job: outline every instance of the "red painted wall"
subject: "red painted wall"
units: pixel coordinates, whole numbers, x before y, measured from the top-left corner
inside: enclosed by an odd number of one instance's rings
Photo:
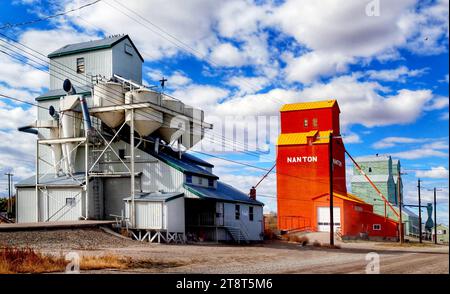
[[[334,134],[340,134],[339,111],[338,106],[336,105],[332,108],[327,108],[306,110],[296,111],[287,111],[281,112],[281,133],[294,133],[307,132],[313,130],[321,130],[319,131],[334,130]],[[316,118],[318,123],[317,128],[313,124],[313,119]],[[306,128],[304,125],[304,119],[308,120],[308,125]]]
[[[317,229],[317,207],[329,207],[329,144],[315,144],[310,141],[306,144],[277,146],[277,187],[278,227],[282,230],[286,230],[310,227],[314,230]],[[334,197],[334,206],[341,208],[341,231],[344,236],[357,236],[361,233],[366,233],[370,236],[385,237],[397,237],[397,223],[373,213],[373,207],[368,204],[360,204],[355,202]],[[340,135],[339,116],[339,109],[337,104],[331,108],[281,112],[281,133],[291,133],[308,132],[312,130],[325,131],[333,130],[334,137]],[[333,158],[335,162],[333,166],[334,192],[346,195],[345,150],[342,139],[337,138],[333,140]],[[298,157],[314,158],[318,161],[288,162],[288,158],[296,158]],[[383,228],[379,231],[373,230],[373,224],[380,224]],[[317,118],[318,126],[313,125],[313,118]],[[304,127],[304,119],[308,119],[308,126]]]
[[[284,230],[298,228],[291,225],[292,219],[307,219],[303,222],[308,222],[312,224],[316,223],[315,211],[313,208],[312,198],[329,193],[329,148],[328,144],[314,144],[308,145],[279,146],[277,156],[277,197],[279,228]],[[336,139],[334,146],[334,154],[333,158],[341,164],[334,164],[334,170],[333,174],[334,184],[334,191],[339,193],[346,194],[345,154],[343,145],[341,139]],[[305,157],[316,157],[318,162],[288,162],[288,158]]]

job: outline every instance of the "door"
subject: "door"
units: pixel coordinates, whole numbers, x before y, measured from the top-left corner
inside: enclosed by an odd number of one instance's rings
[[[224,224],[224,210],[223,203],[219,202],[216,202],[216,225],[219,226],[223,226]]]
[[[317,219],[318,231],[325,232],[329,232],[330,230],[330,208],[328,207],[318,207],[317,215]],[[334,230],[335,233],[337,229],[337,228],[341,226],[340,221],[340,208],[338,207],[333,207]]]

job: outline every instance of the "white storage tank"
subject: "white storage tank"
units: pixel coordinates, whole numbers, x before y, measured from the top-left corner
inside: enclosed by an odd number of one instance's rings
[[[113,82],[107,82],[94,85],[93,98],[93,107],[104,107],[120,105],[124,104],[125,100],[123,87],[122,84]],[[99,112],[95,112],[93,115],[97,117],[104,123],[108,126],[112,128],[116,128],[123,123],[125,118],[125,114],[124,110],[116,110],[118,111]]]
[[[134,112],[134,128],[140,135],[144,137],[149,135],[158,129],[163,123],[163,115],[162,113],[151,108],[137,108]],[[159,106],[161,103],[161,97],[159,93],[145,89],[140,89],[136,90],[130,91],[125,94],[125,104],[132,104],[145,102],[149,102]],[[126,110],[126,119],[130,125],[130,119],[131,111]]]

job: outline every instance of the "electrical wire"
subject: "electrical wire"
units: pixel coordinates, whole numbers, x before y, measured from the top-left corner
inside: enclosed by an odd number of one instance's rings
[[[96,4],[102,1],[103,0],[98,0],[91,2],[81,6],[56,14],[43,17],[32,20],[19,23],[11,24],[7,24],[0,27],[0,30],[8,29],[21,26],[34,24],[39,22],[46,21],[50,19],[62,16],[85,8]]]

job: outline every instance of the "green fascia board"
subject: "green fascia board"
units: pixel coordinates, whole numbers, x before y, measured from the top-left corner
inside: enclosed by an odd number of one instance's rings
[[[200,198],[207,199],[212,199],[209,197],[207,197],[195,190],[194,190],[188,186],[184,184],[183,183],[183,188],[187,190],[195,195],[199,196]],[[250,204],[250,203],[244,201],[236,200],[217,199],[216,199],[215,200],[219,202],[233,203],[237,203]],[[257,204],[253,204],[251,205],[255,205]]]
[[[171,167],[185,174],[189,174],[194,175],[205,177],[207,178],[218,179],[218,177],[216,176],[207,175],[202,173],[198,173],[190,171],[187,170],[176,164],[165,159],[166,158],[156,156],[152,154],[154,156],[158,158],[158,160],[160,160]]]
[[[96,51],[104,49],[108,49],[112,47],[114,45],[101,45],[103,46],[98,46],[94,47],[81,49],[69,51],[58,53],[53,53],[48,55],[47,57],[50,58],[64,57],[63,56],[71,55],[79,53],[94,51]]]
[[[63,96],[64,95],[57,95],[53,96],[47,96],[39,97],[34,100],[38,101],[44,101],[48,100],[61,99],[59,98]],[[76,95],[81,95],[86,96],[91,94],[91,92],[83,92],[81,93],[76,93]]]

